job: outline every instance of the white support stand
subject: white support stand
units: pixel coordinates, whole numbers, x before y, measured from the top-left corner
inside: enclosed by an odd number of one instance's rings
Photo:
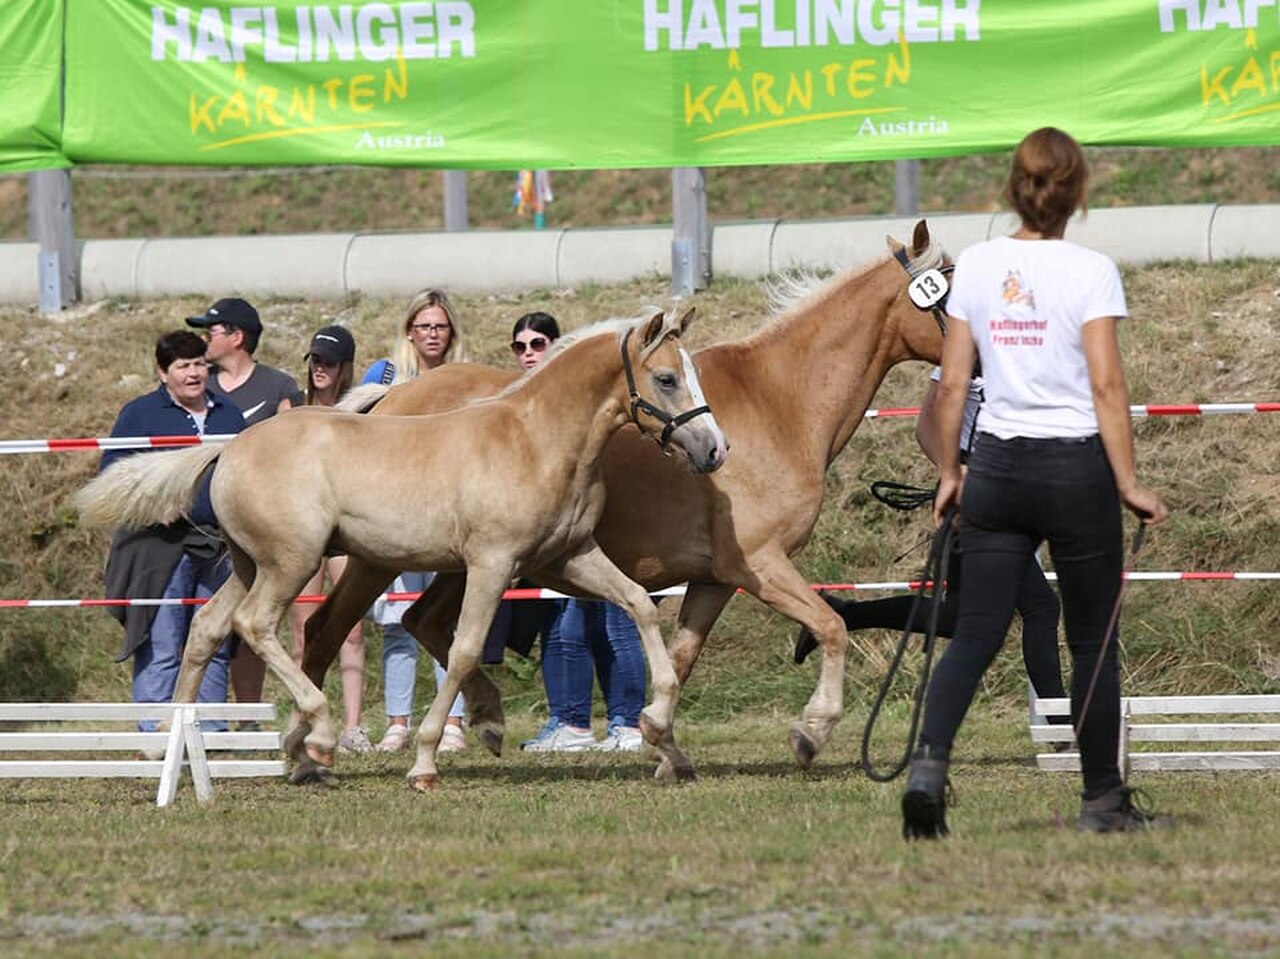
[[[175,798],[184,760],[188,763],[198,802],[206,803],[213,799],[212,779],[200,727],[200,720],[195,709],[189,706],[175,708],[160,778],[156,802],[157,807],[165,807],[171,804]]]
[[[274,722],[276,708],[270,704],[204,704],[0,703],[0,723],[33,724],[36,728],[17,731],[0,730],[0,780],[12,778],[158,778],[156,805],[163,808],[174,803],[184,767],[190,772],[198,802],[205,803],[213,799],[213,778],[279,777],[285,774],[278,731],[203,731],[201,720]],[[6,758],[11,753],[141,753],[158,756],[163,749],[163,760],[134,756],[124,759],[77,758],[65,759]],[[116,731],[102,728],[105,724],[136,723],[143,720],[170,722],[169,732]],[[208,758],[208,749],[246,753],[266,758]],[[63,723],[93,723],[97,728],[66,730],[56,728]]]

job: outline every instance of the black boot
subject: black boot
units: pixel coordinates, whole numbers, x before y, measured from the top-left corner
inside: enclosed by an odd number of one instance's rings
[[[1145,797],[1137,790],[1124,786],[1118,786],[1093,799],[1083,800],[1077,823],[1077,831],[1099,833],[1144,831],[1173,827],[1173,817],[1157,815],[1139,804]]]
[[[909,767],[907,785],[902,798],[903,830],[904,839],[936,839],[947,835],[949,831],[945,821],[946,795],[948,788],[948,760],[927,758],[927,749],[925,755],[912,759]]]
[[[807,658],[818,646],[818,642],[814,634],[806,626],[801,626],[796,636],[794,644],[793,659],[795,664],[802,664]],[[843,618],[845,607],[855,601],[840,599],[824,591],[820,591],[818,595],[825,602],[838,614]]]

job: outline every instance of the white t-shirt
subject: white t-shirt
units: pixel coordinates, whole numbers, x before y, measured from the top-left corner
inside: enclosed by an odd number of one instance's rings
[[[1119,270],[1108,256],[1064,240],[1021,240],[1003,236],[966,248],[958,257],[946,312],[968,323],[982,363],[985,401],[978,415],[978,429],[1005,439],[1015,437],[1048,438],[1089,436],[1099,431],[1082,340],[1083,325],[1094,318],[1128,316]]]

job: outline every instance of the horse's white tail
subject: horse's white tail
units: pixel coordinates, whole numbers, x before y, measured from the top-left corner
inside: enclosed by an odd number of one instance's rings
[[[189,508],[204,470],[224,450],[221,445],[209,443],[187,449],[132,455],[111,465],[76,494],[75,501],[82,525],[123,526],[133,528],[174,522]]]
[[[346,412],[365,413],[387,394],[392,387],[382,384],[364,384],[349,389],[334,406],[338,410]]]

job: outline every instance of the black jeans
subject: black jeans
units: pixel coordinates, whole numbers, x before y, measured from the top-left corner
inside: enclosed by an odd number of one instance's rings
[[[954,639],[937,664],[926,694],[926,713],[919,743],[938,758],[946,758],[983,674],[1003,643],[1027,572],[1039,544],[1047,539],[1058,579],[1067,645],[1073,661],[1071,698],[1073,721],[1080,726],[1079,710],[1098,663],[1105,632],[1120,590],[1123,559],[1121,508],[1111,469],[1098,436],[1077,440],[1002,439],[982,433],[970,459],[961,508],[964,544],[958,618]],[[1120,697],[1117,642],[1112,636],[1079,737],[1085,798],[1091,798],[1122,783],[1117,758]]]

